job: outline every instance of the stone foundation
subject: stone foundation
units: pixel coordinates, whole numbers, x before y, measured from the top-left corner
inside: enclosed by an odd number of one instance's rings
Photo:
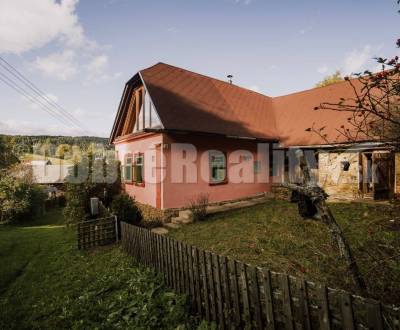
[[[281,184],[273,184],[271,188],[271,193],[273,197],[274,198],[278,200],[290,201],[291,199],[291,193],[290,189],[287,188],[282,186]]]

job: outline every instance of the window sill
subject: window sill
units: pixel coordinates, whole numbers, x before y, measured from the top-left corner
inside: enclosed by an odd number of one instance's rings
[[[145,183],[144,182],[140,183],[132,182],[125,182],[126,185],[133,185],[139,187],[145,187]]]
[[[215,186],[224,185],[228,184],[228,180],[223,180],[225,181],[217,182],[211,182],[210,181],[209,186]]]

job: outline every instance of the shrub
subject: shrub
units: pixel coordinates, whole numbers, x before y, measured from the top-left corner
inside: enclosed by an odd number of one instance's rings
[[[42,188],[37,185],[24,180],[24,179],[14,177],[9,172],[6,176],[4,173],[0,177],[0,221],[15,223],[26,219],[29,220],[33,217],[43,213],[46,196]]]
[[[145,220],[143,218],[139,226],[147,229],[151,229],[164,226],[162,221],[158,219],[150,220]]]
[[[41,186],[34,184],[33,184],[29,186],[29,214],[36,216],[45,214],[44,213],[45,207],[45,203],[47,196],[44,190]]]
[[[134,199],[132,199],[127,193],[122,193],[116,196],[115,196],[111,204],[111,210],[113,214],[117,216],[118,220],[136,225],[140,223],[142,218],[139,210],[136,204]]]
[[[191,212],[193,217],[193,221],[201,221],[205,219],[206,218],[207,210],[207,206],[209,202],[209,196],[210,195],[201,193],[189,201],[189,205],[188,207]]]
[[[64,212],[65,219],[67,224],[80,222],[85,220],[90,213],[90,197],[97,197],[108,207],[110,202],[113,198],[120,190],[120,182],[119,163],[113,160],[101,159],[95,159],[94,154],[90,152],[79,161],[77,161],[71,169],[66,179],[65,189],[66,205]],[[117,172],[114,176],[109,172],[110,177],[104,182],[104,177],[108,171],[112,171],[114,168]]]
[[[84,221],[88,213],[86,209],[86,202],[88,198],[87,193],[83,184],[79,184],[69,183],[66,190],[66,205],[63,212],[66,224],[68,225]]]

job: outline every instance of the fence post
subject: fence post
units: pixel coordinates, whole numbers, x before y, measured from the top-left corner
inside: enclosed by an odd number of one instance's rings
[[[120,241],[119,240],[119,235],[118,222],[117,217],[118,216],[114,215],[115,222],[115,226],[116,242]]]
[[[286,329],[293,330],[294,328],[293,316],[292,305],[292,300],[290,287],[289,276],[287,275],[281,275],[280,277],[281,283],[281,287],[283,294],[284,313],[285,315],[285,323]]]
[[[353,311],[352,304],[352,298],[350,294],[346,292],[343,292],[341,296],[341,311],[343,323],[342,324],[343,328],[350,330],[354,330],[355,328]]]
[[[269,270],[264,269],[263,272],[263,282],[264,296],[266,308],[267,326],[268,329],[275,329],[274,303],[273,298],[273,291],[271,279],[271,274]]]
[[[320,301],[320,309],[319,313],[320,325],[321,330],[330,330],[331,328],[331,322],[330,317],[329,306],[328,295],[326,286],[321,284],[317,289],[318,297]]]

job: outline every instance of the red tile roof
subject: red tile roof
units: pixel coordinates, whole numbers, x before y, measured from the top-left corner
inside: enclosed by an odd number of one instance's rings
[[[279,139],[285,146],[297,146],[310,145],[327,144],[327,140],[332,143],[341,143],[348,142],[344,136],[337,131],[342,125],[349,128],[347,119],[350,113],[327,110],[313,110],[322,103],[338,103],[342,97],[346,99],[354,97],[354,93],[348,82],[344,81],[327,86],[315,88],[308,90],[287,95],[273,98],[273,109],[277,126],[275,127],[279,133]],[[312,127],[314,123],[316,128],[326,127],[323,132],[328,135],[325,141],[315,133],[304,131],[308,128]],[[356,86],[358,82],[354,82]]]
[[[304,131],[315,123],[317,127],[327,126],[328,140],[338,142],[346,142],[343,138],[338,136],[337,128],[347,124],[348,113],[324,110],[315,112],[314,108],[323,102],[338,102],[341,97],[352,97],[352,91],[346,82],[339,83],[324,87],[316,88],[284,96],[272,98],[235,85],[163,63],[159,63],[139,72],[155,106],[165,129],[174,130],[222,134],[229,136],[279,140],[286,146],[327,144],[324,140],[314,133]],[[119,113],[116,120],[123,117]],[[112,141],[115,133],[113,128]]]
[[[162,63],[158,63],[150,68],[139,71],[165,128],[169,129],[223,134],[232,136],[251,137],[266,139],[275,138],[277,135],[273,112],[267,110],[272,108],[272,99],[267,96],[242,88],[235,85]]]

